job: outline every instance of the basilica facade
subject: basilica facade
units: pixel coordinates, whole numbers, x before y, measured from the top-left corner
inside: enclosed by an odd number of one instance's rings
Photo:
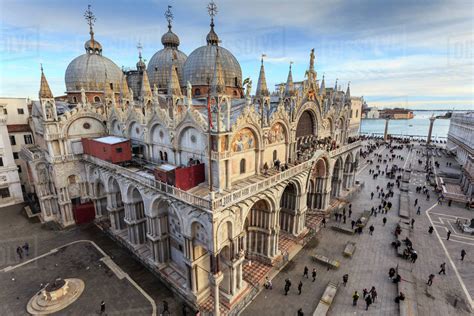
[[[327,88],[324,77],[320,80],[316,71],[314,50],[309,53],[308,66],[303,82],[295,83],[290,65],[287,81],[271,94],[267,86],[263,58],[254,94],[251,79],[243,80],[239,63],[230,51],[221,46],[215,27],[213,13],[206,45],[196,49],[188,56],[179,50],[179,37],[172,32],[171,16],[168,12],[168,31],[162,37],[163,48],[154,55],[146,66],[140,55],[136,70],[124,72],[112,61],[104,56],[102,47],[95,37],[92,14],[89,9],[90,38],[85,44],[85,53],[74,59],[65,71],[66,97],[60,101],[53,96],[42,69],[38,102],[33,103],[31,124],[37,144],[24,147],[20,155],[28,162],[29,175],[40,204],[42,221],[54,221],[64,228],[77,223],[77,210],[88,205],[93,206],[96,223],[104,228],[190,304],[197,308],[212,300],[214,315],[219,314],[219,305],[230,313],[237,312],[253,287],[244,277],[243,266],[250,260],[270,266],[281,263],[283,253],[279,241],[282,234],[298,238],[308,233],[306,218],[309,212],[323,213],[329,209],[330,203],[345,196],[354,186],[359,157],[360,142],[355,135],[349,136],[351,101],[350,89]],[[115,164],[84,153],[81,139],[114,136],[131,140],[134,157],[128,164]],[[186,166],[196,163],[205,165],[205,181],[187,190],[156,180],[152,171],[161,165]]]

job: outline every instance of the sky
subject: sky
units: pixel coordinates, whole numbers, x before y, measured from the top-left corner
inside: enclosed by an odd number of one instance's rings
[[[474,0],[436,0],[285,0],[215,0],[218,7],[215,30],[221,41],[220,45],[230,50],[240,62],[244,78],[250,77],[256,87],[261,55],[265,53],[265,68],[269,89],[273,90],[275,84],[286,81],[289,63],[293,61],[293,77],[295,81],[302,80],[309,63],[310,49],[315,48],[318,79],[325,75],[327,88],[334,86],[336,79],[344,91],[350,81],[352,96],[363,96],[369,106],[384,107],[408,107],[414,109],[474,109]],[[205,38],[209,30],[209,18],[206,8],[208,1],[202,0],[102,0],[0,0],[0,97],[38,97],[41,62],[54,95],[63,95],[65,90],[64,74],[68,64],[76,57],[84,53],[84,42],[89,39],[89,29],[83,15],[89,3],[97,19],[94,27],[95,37],[103,46],[103,55],[111,59],[120,67],[134,68],[138,58],[137,43],[142,42],[144,59],[148,60],[162,47],[161,36],[168,29],[164,13],[170,4],[174,15],[173,30],[180,38],[181,42],[179,49],[188,55],[196,48],[205,44]]]

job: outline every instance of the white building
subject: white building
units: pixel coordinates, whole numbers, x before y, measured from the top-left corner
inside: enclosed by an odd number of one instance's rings
[[[470,112],[466,113],[456,113],[451,116],[446,149],[456,153],[456,159],[462,167],[461,187],[465,195],[472,200],[474,193],[474,112]]]
[[[371,108],[367,113],[367,117],[365,118],[370,119],[379,119],[379,112],[377,108]]]
[[[7,128],[14,160],[17,166],[21,184],[24,192],[33,192],[28,177],[27,165],[26,162],[19,157],[19,153],[24,145],[30,145],[34,143],[34,139],[29,124],[29,117],[30,115],[29,106],[32,102],[27,98],[0,98],[0,104],[4,104],[4,112],[6,119]]]
[[[7,127],[7,119],[5,113],[9,112],[4,105],[0,103],[0,207],[6,206],[23,202],[23,196],[17,168],[14,158]]]
[[[357,137],[359,134],[361,120],[362,108],[364,101],[362,97],[351,97],[351,108],[349,128],[348,135],[350,137]]]

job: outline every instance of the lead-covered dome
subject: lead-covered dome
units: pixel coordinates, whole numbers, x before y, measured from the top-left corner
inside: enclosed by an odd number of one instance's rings
[[[211,24],[211,29],[206,38],[207,40],[207,45],[195,49],[188,57],[184,66],[183,73],[183,78],[182,85],[186,84],[189,80],[192,86],[208,86],[214,75],[215,70],[217,50],[219,50],[219,61],[222,71],[224,81],[226,87],[240,88],[242,83],[242,71],[239,63],[230,51],[222,47],[218,46],[219,39],[214,30],[214,24],[212,19]]]
[[[178,49],[180,42],[179,38],[176,34],[172,32],[171,23],[169,23],[167,32],[162,36],[161,40],[164,47],[153,55],[148,64],[147,71],[151,87],[157,86],[160,92],[165,92],[167,88],[171,73],[171,67],[173,63],[176,67],[179,81],[181,82],[183,77],[183,67],[187,57],[185,54]]]
[[[102,55],[102,46],[94,39],[92,34],[92,38],[85,43],[86,53],[75,58],[67,67],[65,75],[66,92],[79,92],[83,87],[86,92],[91,91],[104,91],[104,83],[110,84],[113,91],[118,92],[121,83],[122,71],[114,62]]]

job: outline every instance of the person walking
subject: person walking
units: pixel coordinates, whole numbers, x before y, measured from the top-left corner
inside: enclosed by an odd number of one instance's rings
[[[100,304],[100,315],[104,314],[105,312],[106,304],[105,306],[105,301],[102,300]]]
[[[374,194],[374,192],[371,192],[371,200],[373,200]]]
[[[351,227],[353,230],[356,223],[353,219],[351,222]]]
[[[356,306],[357,304],[358,298],[359,300],[359,295],[357,291],[355,291],[352,297],[353,301],[353,306]]]
[[[170,315],[168,303],[166,300],[163,300],[163,310],[161,314],[162,315]]]
[[[414,226],[415,220],[413,217],[411,220],[411,227],[413,230]]]
[[[346,224],[346,216],[344,213],[343,218],[343,223]]]
[[[374,287],[373,290],[371,292],[371,298],[373,303],[375,303],[377,296],[377,292]]]
[[[326,227],[326,219],[327,218],[323,217],[322,222],[322,226],[325,227]]]
[[[383,219],[383,226],[385,226],[387,221],[387,219],[385,216]]]
[[[343,277],[343,281],[344,287],[346,287],[348,280],[349,275],[348,274],[344,274]]]
[[[350,219],[352,214],[352,209],[350,208],[349,207],[348,216]]]
[[[444,261],[440,266],[441,271],[440,269],[439,274],[444,273],[442,274],[446,275],[446,264]]]
[[[29,256],[29,244],[26,242],[25,242],[22,248],[23,248],[24,252],[26,256]]]
[[[373,235],[374,230],[374,226],[372,224],[369,228],[369,234],[372,235]]]
[[[419,215],[421,214],[421,206],[418,206],[416,214]]]
[[[448,202],[448,206],[451,207],[452,201],[453,200],[449,200]]]
[[[430,274],[428,280],[428,282],[426,284],[429,286],[431,286],[433,282],[433,280],[435,276],[434,274]]]
[[[304,316],[304,314],[302,308],[299,308],[297,312],[297,316]]]
[[[418,203],[418,199],[415,199],[414,206],[416,207]]]
[[[285,293],[285,297],[290,289],[291,285],[291,281],[288,279],[286,279],[285,282],[285,288],[284,286]]]
[[[309,269],[308,268],[306,265],[304,268],[304,271],[303,276],[307,278],[309,277],[308,274]]]
[[[367,295],[365,299],[366,305],[366,309],[367,311],[369,307],[372,303],[372,300],[371,295]]]
[[[461,261],[463,261],[466,254],[467,254],[465,250],[463,248],[461,251]]]
[[[432,234],[434,230],[433,226],[429,226],[429,231],[428,229],[429,234]]]
[[[301,295],[302,289],[303,284],[301,280],[298,285],[298,295]]]
[[[452,231],[448,230],[447,235],[447,240],[451,239],[450,238],[451,232]]]
[[[23,258],[23,252],[22,247],[18,246],[16,250],[16,251],[18,255],[20,260],[24,259]]]
[[[411,262],[414,263],[415,263],[418,257],[417,252],[415,251],[413,251],[411,255]]]
[[[315,268],[313,268],[312,273],[312,282],[315,282],[316,277],[317,273]]]

